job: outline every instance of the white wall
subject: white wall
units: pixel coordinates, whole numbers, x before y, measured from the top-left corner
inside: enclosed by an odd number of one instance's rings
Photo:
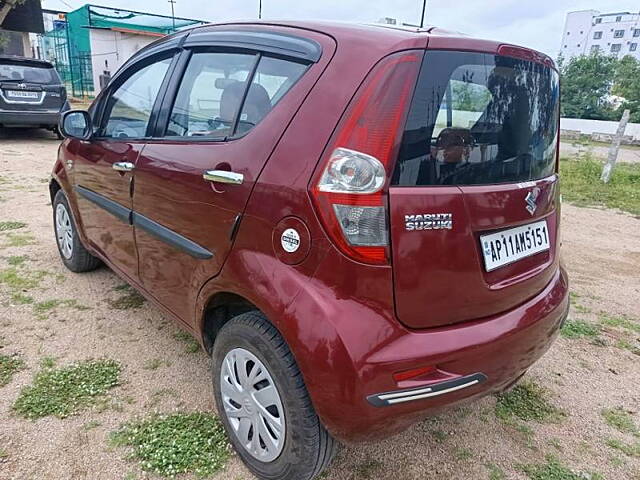
[[[589,135],[596,133],[615,134],[617,130],[619,122],[613,121],[586,120],[581,119],[561,118],[561,129],[566,130],[579,131],[584,134]],[[634,140],[640,140],[640,124],[634,123],[629,123],[626,128],[625,133],[626,136],[632,136]]]
[[[157,37],[125,33],[106,30],[91,29],[90,36],[92,60],[93,78],[96,95],[100,90],[100,84],[99,77],[105,70],[110,71],[112,76],[131,56],[145,46],[157,39]]]

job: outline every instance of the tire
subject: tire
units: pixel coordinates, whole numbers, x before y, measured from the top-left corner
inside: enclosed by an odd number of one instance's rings
[[[338,449],[338,444],[322,425],[314,409],[299,369],[286,343],[275,328],[262,313],[253,311],[236,316],[223,326],[216,337],[212,353],[214,394],[219,414],[231,443],[247,467],[259,478],[265,480],[311,480],[320,474],[330,463]],[[266,374],[259,373],[252,382],[247,380],[249,394],[243,394],[234,389],[229,372],[235,372],[233,381],[238,382],[241,370],[230,368],[232,364],[245,366],[246,378],[265,367]],[[248,446],[253,447],[253,425],[260,425],[260,421],[269,426],[258,434],[259,454],[253,453],[240,441],[240,437],[249,439]],[[256,399],[267,398],[265,392],[270,393],[269,386],[273,386],[280,402],[264,402],[265,409],[258,408]],[[273,439],[281,433],[278,447],[269,449],[263,437],[268,434]],[[271,417],[269,421],[265,420],[264,409]],[[284,428],[275,426],[279,421]],[[234,398],[229,397],[230,387]]]
[[[82,244],[79,238],[74,220],[66,197],[63,191],[59,190],[54,197],[53,206],[53,226],[59,253],[63,263],[67,268],[73,272],[80,273],[94,270],[101,265],[101,261],[90,253]]]
[[[58,126],[54,126],[52,132],[56,135],[58,140],[64,140],[65,137],[63,135],[60,130]]]

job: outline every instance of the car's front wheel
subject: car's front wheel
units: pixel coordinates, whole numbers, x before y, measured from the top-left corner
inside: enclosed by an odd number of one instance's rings
[[[219,414],[232,444],[241,458],[250,470],[261,479],[278,480],[309,480],[315,477],[327,467],[339,446],[322,425],[313,407],[296,362],[286,343],[271,323],[260,312],[247,312],[232,319],[222,327],[216,338],[212,354],[214,364],[213,375],[214,392]]]
[[[96,269],[102,262],[90,253],[82,244],[78,236],[77,229],[66,197],[63,191],[59,190],[54,197],[53,206],[53,220],[56,239],[60,256],[65,266],[70,270],[77,273],[90,271]]]

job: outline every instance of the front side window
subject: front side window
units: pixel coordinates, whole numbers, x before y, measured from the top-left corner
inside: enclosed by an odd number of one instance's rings
[[[257,59],[257,55],[253,54],[199,52],[194,53],[186,70],[175,100],[165,136],[192,137],[204,137],[222,139],[232,134],[235,117],[243,99],[248,77]]]
[[[557,71],[538,63],[504,56],[466,52],[428,51],[425,56],[409,113],[393,180],[393,184],[405,186],[469,185],[522,182],[543,178],[552,174],[555,170],[559,109],[559,82]]]
[[[99,137],[118,138],[145,138],[152,110],[162,83],[171,62],[171,57],[167,59],[153,63],[138,70],[113,91],[108,98],[103,118],[103,127],[98,134]]]

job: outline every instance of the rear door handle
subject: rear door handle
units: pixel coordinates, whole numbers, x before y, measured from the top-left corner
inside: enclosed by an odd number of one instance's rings
[[[242,184],[244,180],[244,175],[239,173],[222,170],[208,170],[203,173],[203,178],[207,181],[219,183],[233,184],[238,185]]]
[[[117,171],[124,172],[128,172],[133,171],[135,167],[133,163],[129,162],[117,162],[112,164],[112,168]]]

